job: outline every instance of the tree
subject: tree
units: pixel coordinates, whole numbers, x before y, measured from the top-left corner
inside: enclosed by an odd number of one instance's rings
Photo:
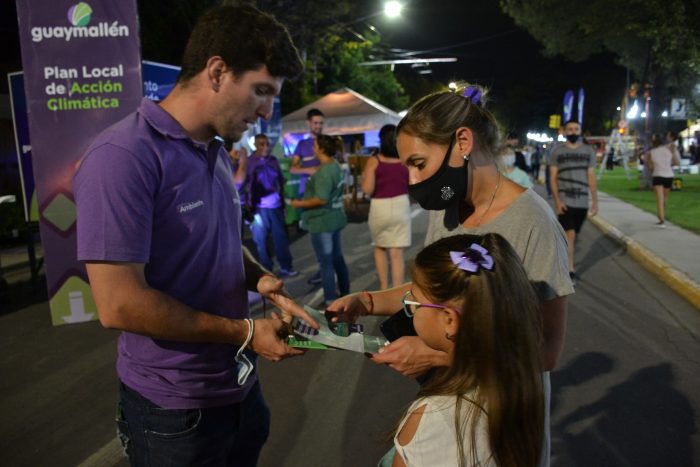
[[[548,56],[561,55],[573,61],[585,60],[598,52],[609,51],[616,55],[620,64],[627,67],[637,79],[654,85],[658,96],[670,94],[681,95],[693,99],[692,90],[700,70],[700,10],[694,0],[629,0],[622,2],[615,0],[571,0],[567,2],[556,0],[501,0],[501,8],[542,44]]]

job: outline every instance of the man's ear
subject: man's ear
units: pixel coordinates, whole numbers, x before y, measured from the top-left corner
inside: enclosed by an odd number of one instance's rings
[[[206,72],[207,81],[211,87],[214,92],[218,92],[220,88],[222,79],[224,74],[227,70],[227,66],[222,57],[218,56],[213,56],[208,59],[205,70]]]

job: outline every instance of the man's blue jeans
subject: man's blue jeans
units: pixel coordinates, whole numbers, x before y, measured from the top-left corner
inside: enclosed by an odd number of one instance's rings
[[[256,208],[253,221],[251,224],[252,237],[257,247],[260,263],[267,269],[273,271],[273,262],[267,250],[267,237],[271,231],[276,256],[281,269],[292,270],[292,259],[289,247],[289,240],[285,225],[284,214],[283,208]]]
[[[336,274],[338,281],[338,288],[341,296],[349,294],[349,276],[347,267],[343,257],[340,234],[342,229],[339,229],[333,232],[311,233],[311,240],[316,256],[321,268],[321,276],[324,293],[324,298],[327,303],[337,298],[336,285]]]
[[[269,434],[270,412],[263,398],[259,383],[256,381],[246,398],[240,403],[205,409],[185,409],[171,410],[161,408],[125,385],[120,383],[120,399],[117,409],[117,425],[119,438],[132,467],[151,466],[217,466],[255,466],[262,448]]]

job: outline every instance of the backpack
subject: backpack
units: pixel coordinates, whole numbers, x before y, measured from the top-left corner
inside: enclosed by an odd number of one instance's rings
[[[281,185],[280,184],[281,173],[278,162],[273,156],[266,159],[265,163],[261,164],[255,168],[251,175],[250,192],[251,200],[254,207],[264,197],[272,193],[280,192]]]

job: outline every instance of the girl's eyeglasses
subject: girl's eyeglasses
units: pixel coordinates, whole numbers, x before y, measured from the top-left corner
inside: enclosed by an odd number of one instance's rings
[[[452,308],[443,305],[427,303],[422,303],[410,300],[406,300],[409,295],[413,298],[412,292],[409,290],[404,294],[402,299],[403,309],[407,317],[412,318],[419,307],[423,307],[437,309],[451,309],[457,312],[459,311]]]

